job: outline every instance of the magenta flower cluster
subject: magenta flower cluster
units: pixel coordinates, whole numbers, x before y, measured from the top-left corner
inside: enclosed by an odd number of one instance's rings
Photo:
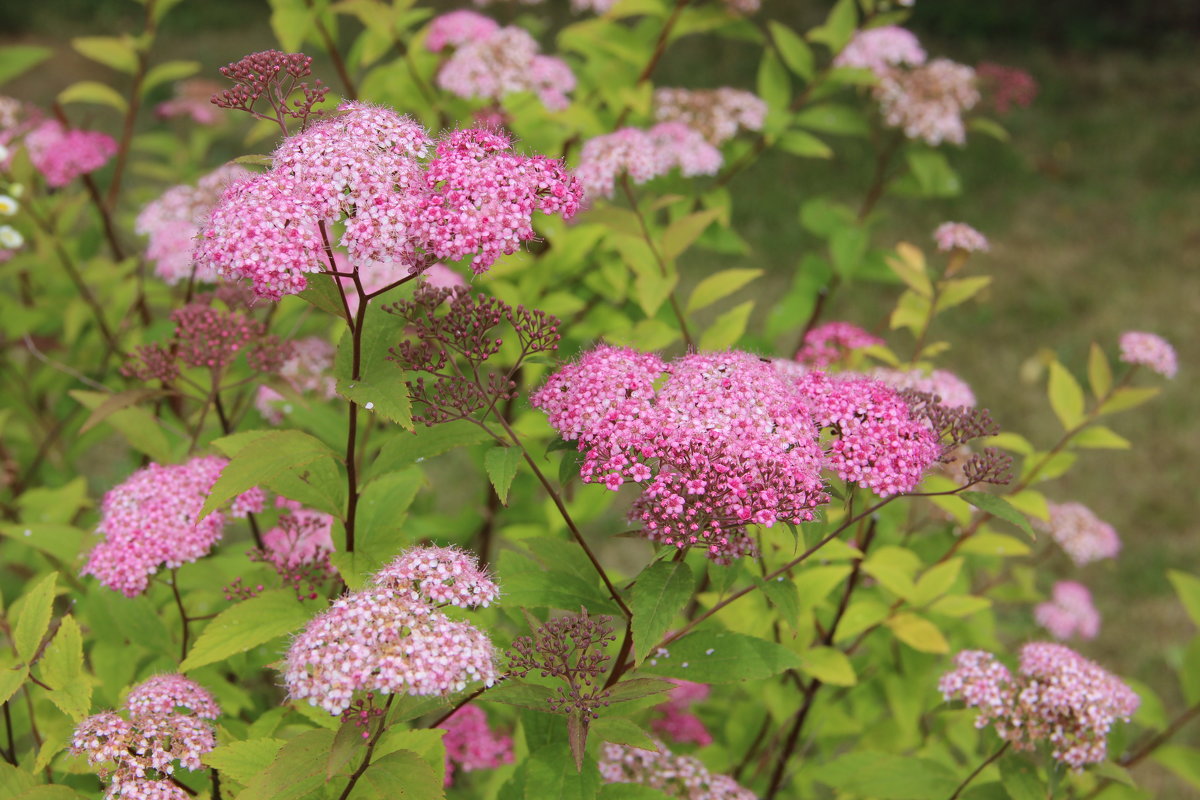
[[[448,604],[468,609],[488,605],[500,596],[498,587],[470,553],[454,548],[418,548],[407,550],[377,574],[363,590],[341,596],[327,610],[313,619],[291,644],[285,660],[284,681],[291,698],[305,700],[335,715],[350,709],[356,693],[443,695],[459,691],[474,681],[490,686],[496,679],[495,652],[487,635],[469,623],[453,620],[440,609]]]
[[[146,590],[151,576],[163,568],[171,569],[197,560],[207,554],[222,536],[226,522],[225,513],[216,510],[198,522],[199,512],[227,461],[219,456],[197,457],[181,465],[150,464],[107,493],[102,501],[100,521],[96,532],[105,538],[90,553],[81,574],[94,576],[106,587],[133,598]],[[237,518],[262,510],[264,499],[262,491],[255,488],[235,498],[229,510]]]
[[[501,255],[510,254],[535,235],[530,222],[534,211],[572,217],[583,199],[581,186],[555,160],[513,154],[510,139],[498,133],[474,129],[453,131],[434,141],[417,122],[380,107],[346,102],[337,115],[322,119],[278,146],[271,171],[231,186],[213,211],[195,252],[198,263],[227,277],[250,280],[256,294],[273,300],[305,289],[306,274],[331,269],[328,226],[341,221],[342,233],[337,243],[345,248],[355,269],[381,263],[399,263],[419,272],[435,260],[456,261],[471,255],[474,272],[485,272]]]
[[[710,687],[706,684],[697,683],[683,680],[671,679],[676,685],[669,693],[667,702],[657,705],[656,709],[661,715],[651,721],[651,727],[658,734],[679,743],[693,743],[702,747],[712,743],[713,738],[701,720],[690,710],[693,704],[707,699],[710,693]]]
[[[605,782],[638,784],[652,788],[675,800],[755,800],[756,795],[726,775],[712,773],[698,758],[673,753],[660,742],[656,742],[656,751],[624,745],[609,743],[604,744],[599,764],[600,773]]]
[[[1139,706],[1139,697],[1115,676],[1061,644],[1033,643],[1023,646],[1015,676],[991,654],[983,651],[963,651],[955,657],[955,668],[940,678],[939,689],[947,700],[962,699],[968,707],[979,709],[976,728],[992,725],[998,735],[1019,749],[1030,750],[1045,741],[1055,759],[1075,769],[1106,759],[1106,737],[1116,720],[1128,721]]]
[[[188,794],[170,780],[177,764],[188,770],[202,769],[201,756],[216,747],[215,731],[208,720],[217,719],[221,711],[213,696],[197,683],[179,674],[156,675],[138,685],[129,693],[124,707],[127,717],[113,712],[104,712],[87,718],[75,729],[70,747],[74,753],[84,755],[90,764],[99,768],[100,776],[110,781],[104,797],[125,800],[186,800]]]
[[[57,188],[65,186],[77,177],[100,169],[117,151],[117,143],[112,137],[98,132],[67,129],[56,120],[46,120],[27,134],[24,141],[32,164],[45,179],[48,186]]]
[[[796,354],[795,360],[808,367],[822,368],[845,360],[853,351],[868,347],[884,345],[884,340],[851,323],[842,321],[832,321],[815,327],[804,334],[802,346]]]
[[[513,741],[510,736],[497,733],[489,727],[485,712],[476,705],[469,704],[454,712],[440,725],[446,732],[442,739],[445,750],[445,786],[452,785],[455,768],[467,772],[483,769],[493,769],[513,761]]]

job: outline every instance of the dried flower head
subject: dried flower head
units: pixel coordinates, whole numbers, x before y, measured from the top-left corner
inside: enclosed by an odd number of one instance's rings
[[[288,119],[299,119],[305,125],[309,118],[324,113],[314,108],[322,103],[329,90],[317,78],[311,82],[300,80],[311,75],[312,58],[301,53],[287,54],[275,49],[251,54],[220,69],[221,74],[234,83],[233,87],[212,94],[211,102],[221,108],[244,111],[259,119],[275,121],[283,128]],[[271,111],[269,115],[258,110],[257,103],[264,98]]]
[[[1121,548],[1120,538],[1114,528],[1101,520],[1088,508],[1079,502],[1049,503],[1049,518],[1047,522],[1035,521],[1036,527],[1049,534],[1062,548],[1075,564],[1081,566],[1094,561],[1115,557]]]
[[[1038,624],[1045,628],[1055,639],[1064,640],[1078,636],[1083,639],[1094,639],[1098,633],[1100,625],[1100,615],[1093,605],[1091,594],[1083,584],[1072,581],[1059,581],[1053,587],[1051,600],[1038,605],[1035,609],[1035,618]]]
[[[531,635],[516,637],[508,654],[508,676],[520,678],[532,673],[560,680],[554,696],[548,699],[549,711],[578,718],[585,725],[598,717],[598,709],[608,706],[609,689],[603,687],[602,678],[611,659],[604,651],[615,639],[609,615],[590,616],[585,608],[578,613],[556,617],[537,627]]]
[[[658,750],[648,750],[626,745],[605,743],[598,768],[606,783],[629,783],[647,786],[677,800],[755,800],[756,795],[726,775],[711,773],[698,758],[674,754],[660,742],[654,742]]]
[[[1120,338],[1121,361],[1134,365],[1142,365],[1167,378],[1174,378],[1178,368],[1177,357],[1174,348],[1163,338],[1151,333],[1131,331],[1123,334]]]

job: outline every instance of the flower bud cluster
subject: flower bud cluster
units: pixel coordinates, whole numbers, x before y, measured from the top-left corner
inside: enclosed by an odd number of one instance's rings
[[[615,639],[610,616],[590,616],[585,608],[580,613],[556,617],[537,627],[532,634],[515,638],[508,656],[510,676],[520,678],[532,673],[562,680],[554,695],[548,699],[549,711],[572,716],[584,725],[598,717],[598,710],[607,706],[610,690],[604,687],[602,679],[611,659],[604,651]]]
[[[220,69],[221,74],[235,83],[232,87],[212,94],[211,103],[221,108],[245,111],[258,118],[274,120],[282,124],[288,119],[298,119],[305,125],[311,116],[318,116],[324,112],[314,110],[324,99],[329,90],[317,78],[311,83],[300,80],[311,74],[312,58],[300,53],[288,54],[273,49],[248,55]],[[273,113],[269,116],[259,111],[256,106],[263,97]],[[293,99],[293,94],[299,91],[300,97]]]

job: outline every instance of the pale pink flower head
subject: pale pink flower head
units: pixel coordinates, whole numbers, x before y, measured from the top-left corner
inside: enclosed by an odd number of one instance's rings
[[[1092,602],[1091,594],[1085,585],[1072,581],[1061,581],[1054,584],[1051,600],[1038,605],[1035,610],[1035,620],[1056,639],[1065,640],[1078,636],[1083,639],[1093,639],[1099,633],[1100,617]]]
[[[155,115],[162,119],[177,117],[189,117],[195,124],[210,126],[217,124],[221,118],[221,110],[211,102],[212,96],[222,90],[221,85],[213,81],[196,78],[181,81],[175,84],[174,96],[169,100],[159,103],[155,108]]]
[[[980,98],[972,68],[946,59],[937,59],[912,69],[893,68],[881,77],[875,92],[885,123],[889,126],[901,129],[908,138],[924,141],[933,146],[948,142],[961,145],[965,142],[965,126],[961,114],[977,105]]]
[[[802,346],[796,354],[795,360],[809,367],[822,368],[844,360],[855,351],[867,347],[884,345],[884,340],[851,323],[842,321],[833,321],[815,327],[805,333]]]
[[[166,716],[181,713],[181,709],[203,719],[214,720],[222,713],[216,700],[208,690],[183,675],[167,673],[156,675],[144,681],[131,690],[125,701],[125,707],[134,718],[153,715]]]
[[[430,23],[426,39],[426,46],[430,51],[439,52],[448,47],[459,47],[472,42],[485,39],[499,29],[499,24],[491,18],[470,10],[462,9],[437,16]]]
[[[679,122],[700,133],[711,144],[718,145],[734,137],[740,129],[755,131],[761,130],[765,122],[768,107],[762,99],[750,92],[724,87],[713,90],[695,90],[680,88],[662,87],[655,90],[653,99],[655,118],[660,122]]]
[[[813,371],[799,378],[795,385],[800,395],[809,403],[818,426],[832,430],[832,436],[825,454],[827,465],[843,480],[873,491],[881,497],[912,491],[941,455],[941,447],[937,436],[923,420],[914,418],[911,408],[897,392],[879,381],[857,377],[841,379]]]
[[[969,253],[976,252],[985,252],[989,250],[989,243],[985,236],[967,224],[958,222],[944,222],[934,232],[933,236],[939,251],[948,252],[959,250]]]
[[[850,41],[834,60],[834,66],[867,69],[882,77],[894,66],[916,67],[925,63],[927,57],[916,36],[906,29],[896,26],[883,26],[857,32]]]
[[[1176,351],[1164,338],[1151,333],[1131,331],[1123,334],[1120,338],[1120,357],[1123,362],[1133,365],[1142,365],[1167,378],[1174,378],[1178,368]]]
[[[654,742],[656,750],[647,750],[625,745],[607,743],[603,745],[599,762],[599,772],[606,783],[627,783],[643,785],[655,789],[676,800],[755,800],[756,795],[726,775],[710,772],[700,760],[692,756],[673,754],[662,742]]]
[[[220,278],[210,264],[202,266],[194,262],[192,256],[196,238],[212,209],[230,184],[251,177],[252,173],[236,164],[227,164],[200,179],[197,186],[182,185],[173,187],[144,207],[138,216],[135,225],[136,232],[147,237],[146,258],[155,263],[155,273],[171,286],[187,280],[194,274],[197,282],[214,283]]]
[[[452,785],[454,768],[467,772],[483,769],[493,769],[513,762],[513,742],[510,736],[497,733],[490,728],[484,711],[476,705],[468,704],[456,711],[439,725],[446,731],[442,740],[445,747],[445,786]]]
[[[919,369],[905,370],[886,368],[876,368],[869,373],[869,377],[880,381],[897,390],[910,390],[935,395],[939,398],[939,403],[948,408],[971,408],[976,406],[976,399],[969,385],[958,376],[948,370],[933,370],[927,374]]]
[[[1049,522],[1035,521],[1037,528],[1049,533],[1075,564],[1081,566],[1098,560],[1115,557],[1121,548],[1120,538],[1114,528],[1097,517],[1088,507],[1076,502],[1061,503],[1049,503]]]
[[[401,594],[414,602],[423,601],[439,606],[451,605],[463,608],[487,607],[498,599],[501,591],[486,570],[481,568],[473,554],[455,547],[416,547],[408,550],[376,574],[372,580],[375,585]]]
[[[278,525],[265,532],[262,537],[265,560],[272,564],[282,574],[289,574],[306,567],[317,567],[323,570],[333,571],[328,559],[334,550],[331,533],[333,520],[332,515],[308,509],[293,509],[281,515]]]
[[[736,16],[748,16],[757,13],[761,7],[761,0],[723,0],[728,12]]]
[[[578,13],[585,11],[592,11],[597,14],[603,14],[608,12],[615,4],[617,0],[571,0],[571,4],[572,10]]]
[[[297,392],[303,394],[313,394],[323,399],[331,399],[336,395],[335,380],[332,373],[335,350],[334,346],[327,340],[320,337],[308,337],[291,342],[291,353],[279,370],[279,375]]]
[[[432,265],[422,273],[423,280],[428,286],[439,289],[454,289],[467,286],[467,282],[463,276],[446,265],[439,262]]]
[[[117,143],[111,136],[97,132],[65,129],[57,120],[46,120],[27,134],[24,141],[33,165],[43,176],[49,186],[57,188],[65,186],[77,177],[101,168],[117,152]]]
[[[162,568],[172,569],[196,560],[207,554],[222,536],[225,523],[225,513],[216,511],[197,522],[198,514],[227,460],[211,456],[195,458],[185,464],[164,466],[152,463],[106,494],[101,505],[101,519],[96,532],[105,538],[91,552],[81,574],[94,576],[106,587],[133,598],[145,591],[152,575]],[[229,512],[238,517],[262,509],[263,495],[260,489],[252,489],[234,500]]]
[[[581,150],[579,167],[575,171],[588,197],[601,196],[609,198],[613,196],[617,177],[625,174],[636,184],[644,183],[663,173],[659,151],[654,142],[646,132],[636,128],[623,128],[613,133],[595,137],[586,141]]]
[[[960,698],[968,707],[978,709],[980,713],[974,725],[980,729],[997,720],[1007,720],[1014,697],[1011,672],[992,654],[978,649],[958,652],[954,659],[955,668],[941,677],[938,688],[946,700]]]
[[[706,140],[702,134],[681,122],[662,122],[649,129],[648,134],[656,149],[660,165],[659,172],[664,173],[677,166],[683,177],[691,177],[716,174],[723,162],[723,157],[720,151]]]
[[[549,110],[562,110],[570,104],[566,95],[575,88],[576,80],[568,65],[559,59],[541,54],[536,41],[526,30],[513,26],[496,29],[486,36],[468,41],[456,50],[439,71],[436,80],[439,87],[461,97],[499,100],[509,93],[527,91],[535,93]]]

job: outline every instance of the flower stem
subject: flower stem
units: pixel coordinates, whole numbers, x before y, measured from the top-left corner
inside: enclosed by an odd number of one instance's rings
[[[372,754],[387,726],[387,713],[393,702],[395,695],[389,695],[384,708],[384,714],[380,716],[378,727],[369,742],[362,760],[339,796],[338,800],[347,800],[359,779],[369,766]]]
[[[189,627],[190,619],[187,614],[177,585],[178,573],[178,569],[172,569],[170,583],[176,604],[180,614],[182,625],[182,637],[180,661],[184,661],[187,655],[189,640]]]
[[[953,793],[948,800],[957,800],[961,794],[976,777],[988,766],[999,758],[1010,747],[1010,742],[1006,742],[999,749],[979,765],[973,772],[969,774]]]

